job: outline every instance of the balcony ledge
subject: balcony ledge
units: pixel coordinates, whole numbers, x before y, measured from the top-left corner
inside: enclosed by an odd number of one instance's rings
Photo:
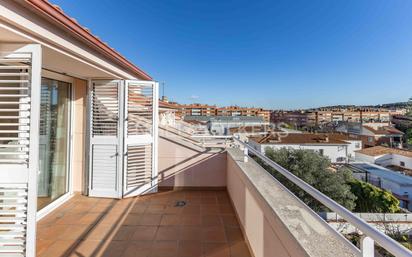
[[[284,255],[291,256],[315,256],[319,257],[334,256],[346,257],[361,256],[360,251],[331,227],[306,205],[279,182],[268,173],[250,157],[248,162],[243,162],[243,152],[238,149],[228,149],[227,167],[228,177],[228,190],[233,202],[251,249],[256,257],[261,256],[269,256],[270,249],[278,252],[283,245]],[[270,226],[271,234],[275,234],[280,242],[279,247],[270,246],[274,240],[267,239],[268,232],[255,233],[260,229],[255,226],[261,224],[260,230],[269,230],[268,225]],[[244,199],[240,199],[242,193],[235,189],[235,184],[239,182],[245,184],[248,192],[244,193]],[[258,207],[259,211],[250,211],[246,205],[252,206],[251,196],[256,203],[255,208]],[[251,213],[255,214],[250,217]],[[258,219],[262,219],[261,223]],[[232,182],[237,179],[237,182]],[[269,246],[266,246],[266,241]]]

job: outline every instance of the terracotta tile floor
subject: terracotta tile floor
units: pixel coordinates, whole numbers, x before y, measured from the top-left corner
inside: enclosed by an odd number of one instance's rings
[[[121,200],[104,199],[76,196],[38,223],[37,239],[37,257],[97,257],[101,256],[126,257],[251,257],[246,245],[228,195],[226,191],[168,191],[145,196]],[[182,207],[175,207],[176,202],[183,199],[187,204]]]

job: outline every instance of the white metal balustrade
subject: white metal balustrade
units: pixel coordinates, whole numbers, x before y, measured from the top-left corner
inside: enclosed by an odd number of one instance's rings
[[[321,192],[310,185],[292,173],[270,159],[260,152],[256,150],[247,143],[234,136],[193,136],[193,138],[203,140],[212,139],[215,141],[220,139],[226,142],[228,140],[232,140],[233,144],[226,144],[224,145],[234,147],[234,145],[240,146],[243,150],[244,156],[244,162],[247,162],[249,158],[249,152],[256,156],[296,185],[321,203],[328,208],[344,219],[363,233],[361,240],[361,248],[360,250],[363,257],[371,257],[375,256],[375,242],[394,256],[399,257],[412,257],[412,252],[387,235],[378,230],[370,225],[365,221]]]

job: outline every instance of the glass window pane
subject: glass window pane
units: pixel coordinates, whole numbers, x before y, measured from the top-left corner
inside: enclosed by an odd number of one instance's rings
[[[68,159],[69,135],[70,95],[70,85],[69,83],[43,78],[41,88],[40,119],[39,152],[39,161],[40,167],[38,175],[38,210],[43,208],[67,192],[68,192]]]

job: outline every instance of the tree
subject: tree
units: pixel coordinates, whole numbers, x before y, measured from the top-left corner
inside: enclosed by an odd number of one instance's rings
[[[408,100],[407,105],[407,114],[408,116],[412,116],[412,98],[411,96]]]
[[[357,198],[355,202],[356,206],[354,210],[356,212],[362,212],[385,213],[392,213],[399,212],[400,208],[399,205],[400,203],[398,199],[393,196],[390,192],[381,189],[372,185],[372,184],[357,180],[349,181],[351,187],[351,191],[355,194]]]
[[[406,136],[405,134],[406,138],[406,141],[408,145],[412,145],[412,128],[408,128],[406,131]]]
[[[331,163],[327,157],[322,156],[315,152],[310,150],[296,150],[284,148],[275,151],[275,150],[268,148],[266,151],[266,156],[286,169],[348,209],[351,210],[355,208],[355,202],[356,198],[354,194],[350,191],[351,187],[346,182],[353,180],[353,179],[350,171],[346,170],[336,172],[330,169]],[[259,159],[256,160],[264,167],[276,178],[299,198],[315,211],[326,211],[327,208],[279,173],[266,165]]]

